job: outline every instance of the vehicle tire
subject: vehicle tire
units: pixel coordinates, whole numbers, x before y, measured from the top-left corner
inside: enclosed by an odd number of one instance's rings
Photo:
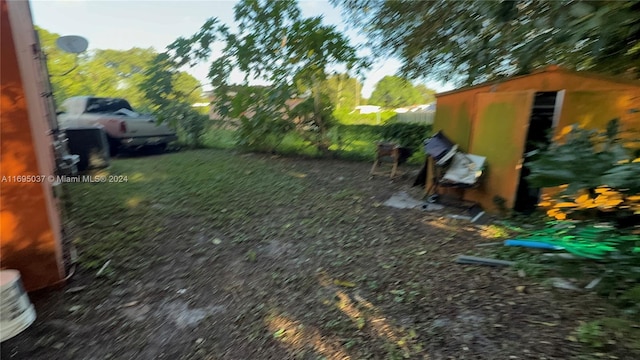
[[[162,143],[164,144],[159,144],[152,147],[152,152],[155,154],[162,154],[166,153],[168,145],[167,143]]]

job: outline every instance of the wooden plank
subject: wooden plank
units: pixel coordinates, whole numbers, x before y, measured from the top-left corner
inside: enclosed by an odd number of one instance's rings
[[[457,263],[462,264],[484,265],[489,266],[513,266],[516,262],[495,259],[478,257],[472,256],[463,255],[459,255],[456,260]]]

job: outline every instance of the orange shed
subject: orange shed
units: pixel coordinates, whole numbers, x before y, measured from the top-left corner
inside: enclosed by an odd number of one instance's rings
[[[0,169],[0,266],[4,269],[14,269],[19,270],[26,290],[34,290],[60,283],[66,274],[63,264],[61,237],[61,223],[51,177],[56,172],[51,131],[52,118],[51,95],[48,89],[47,74],[34,29],[28,1],[0,1],[1,12],[0,33],[2,47],[0,63],[0,144],[1,150]]]
[[[555,66],[549,66],[543,70],[530,74],[437,94],[437,107],[434,123],[434,131],[441,131],[465,152],[487,157],[487,168],[479,188],[464,191],[464,199],[477,202],[487,211],[498,211],[497,200],[509,209],[524,210],[530,209],[538,202],[540,190],[529,188],[524,178],[528,172],[524,163],[524,154],[533,142],[546,141],[548,133],[555,134],[567,125],[578,124],[587,128],[604,128],[609,121],[615,118],[619,119],[623,130],[640,130],[640,82],[614,78],[583,72],[568,71]]]

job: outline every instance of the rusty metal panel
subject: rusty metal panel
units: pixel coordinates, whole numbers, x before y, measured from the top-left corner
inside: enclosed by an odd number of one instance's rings
[[[531,91],[520,91],[522,92],[481,93],[476,95],[476,116],[473,123],[469,153],[485,156],[487,160],[487,168],[480,187],[475,190],[466,191],[465,198],[479,202],[486,209],[490,211],[498,210],[494,202],[494,198],[498,197],[504,200],[504,206],[510,209],[514,205],[522,164],[523,154],[535,92]]]

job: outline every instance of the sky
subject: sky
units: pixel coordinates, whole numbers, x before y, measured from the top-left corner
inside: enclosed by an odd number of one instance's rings
[[[89,42],[89,49],[106,49],[127,50],[133,47],[152,48],[162,52],[165,47],[179,37],[187,37],[197,32],[206,19],[214,16],[233,28],[233,8],[236,0],[137,0],[133,1],[115,0],[30,0],[31,8],[35,24],[51,32],[63,35],[77,35],[85,37]],[[355,29],[347,27],[343,21],[340,9],[335,8],[326,0],[300,0],[299,5],[305,17],[322,15],[325,23],[334,25],[351,39],[353,45],[363,44],[366,38]],[[395,75],[401,63],[395,58],[376,59],[369,71],[364,74],[365,78],[362,91],[363,97],[368,98],[377,82],[386,75]],[[208,64],[203,64],[190,69],[185,69],[207,87]],[[449,84],[443,84],[422,78],[420,82],[438,91],[445,91],[454,88]],[[232,81],[241,82],[241,74],[236,74]],[[368,50],[362,49],[362,55]]]

